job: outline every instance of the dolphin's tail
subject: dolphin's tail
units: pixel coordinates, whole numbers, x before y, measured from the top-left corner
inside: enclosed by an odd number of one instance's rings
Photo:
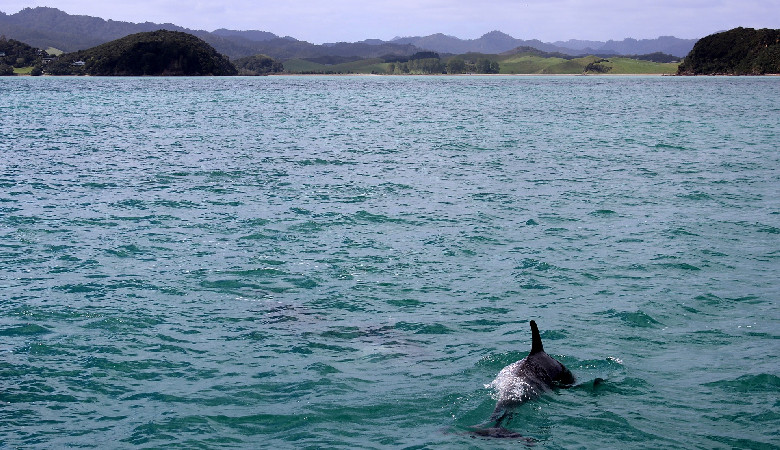
[[[531,320],[530,324],[532,332],[532,346],[530,354],[536,354],[534,353],[544,352],[543,346],[539,331],[535,321]]]
[[[505,408],[498,407],[493,413],[488,421],[485,423],[471,427],[472,429],[471,434],[475,436],[494,438],[517,439],[522,439],[532,443],[532,439],[523,437],[521,434],[510,430],[501,425],[504,420],[511,419],[512,413]]]
[[[497,406],[489,419],[486,423],[492,423],[491,428],[497,428],[501,427],[502,422],[506,419],[511,418],[512,415],[509,410],[505,407]]]

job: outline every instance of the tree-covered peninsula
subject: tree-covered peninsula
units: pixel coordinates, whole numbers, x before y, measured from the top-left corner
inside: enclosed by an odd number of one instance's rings
[[[5,35],[0,35],[0,76],[15,75],[15,70],[28,69],[25,73],[29,73],[40,74],[40,68],[45,60],[49,55],[43,50],[34,48],[22,42],[12,39],[6,39]],[[31,71],[34,67],[39,69],[35,72]]]
[[[731,30],[706,36],[698,41],[679,67],[678,75],[747,75],[780,74],[780,29],[757,29],[740,27]]]
[[[254,76],[267,75],[273,73],[280,73],[284,71],[284,67],[283,64],[265,55],[255,55],[236,59],[232,63],[237,67],[239,75],[250,76]]]
[[[220,54],[204,41],[190,34],[176,31],[158,30],[159,31],[137,33],[88,49],[66,54],[45,66],[44,70],[46,74],[57,75],[131,76],[190,76],[209,75],[218,76],[237,75],[237,69],[226,56]]]

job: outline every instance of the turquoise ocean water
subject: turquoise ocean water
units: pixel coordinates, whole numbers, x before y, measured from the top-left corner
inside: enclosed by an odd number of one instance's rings
[[[547,351],[570,367],[580,384],[519,407],[508,427],[534,440],[536,448],[778,448],[780,437],[780,78],[562,77],[16,78],[0,79],[0,448],[518,448],[520,441],[472,438],[468,427],[486,421],[495,403],[488,385],[502,367],[525,356],[530,347],[529,319],[538,321]]]

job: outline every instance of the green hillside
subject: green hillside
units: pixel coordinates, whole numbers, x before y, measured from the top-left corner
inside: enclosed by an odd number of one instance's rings
[[[180,75],[235,75],[238,71],[228,58],[218,53],[209,45],[195,36],[182,32],[160,30],[133,34],[86,50],[65,54],[45,67],[45,72],[54,75],[94,75],[107,76]]]
[[[538,54],[528,53],[509,55],[487,55],[470,53],[441,59],[443,66],[448,68],[448,62],[455,59],[465,61],[467,69],[458,73],[479,73],[467,68],[474,67],[476,61],[490,61],[498,63],[500,74],[546,74],[550,75],[571,74],[673,74],[677,72],[678,63],[660,63],[623,57],[605,59],[595,56],[568,59],[556,56],[542,56]],[[288,60],[284,62],[285,72],[305,74],[373,74],[384,74],[399,73],[396,62],[389,62],[380,58],[374,58],[338,64],[322,64],[300,59]],[[410,71],[410,75],[422,72]]]
[[[295,74],[318,73],[326,73],[329,69],[333,74],[333,65],[329,65],[317,63],[301,59],[291,59],[283,62],[284,67],[286,72]]]
[[[597,57],[589,57],[573,59],[565,59],[558,57],[544,57],[534,54],[526,53],[524,54],[512,55],[499,60],[500,73],[505,74],[578,74],[583,73],[585,67]]]
[[[40,66],[44,57],[48,56],[46,53],[39,49],[34,48],[22,42],[12,39],[7,39],[3,36],[0,36],[0,76],[17,75],[27,75],[31,73],[34,65]]]
[[[679,67],[679,75],[710,75],[714,74],[743,75],[780,74],[780,29],[761,29],[743,28],[739,27],[728,31],[707,36],[698,41]]]
[[[265,55],[254,55],[233,60],[233,63],[238,70],[239,75],[252,76],[261,75],[265,75],[282,72],[284,69],[283,65],[279,62]]]
[[[619,58],[609,58],[610,64],[613,68],[609,73],[622,74],[675,74],[680,63],[660,63],[649,61],[618,57]]]

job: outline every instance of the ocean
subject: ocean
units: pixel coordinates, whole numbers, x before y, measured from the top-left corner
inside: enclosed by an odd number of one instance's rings
[[[4,77],[0,86],[0,448],[443,448],[642,449],[779,448],[780,440],[780,77],[503,76],[497,77],[278,76],[254,78],[110,78]],[[472,427],[487,422],[496,402],[490,384],[503,367],[526,356],[531,344],[530,319],[538,322],[546,351],[570,368],[578,383],[519,406],[505,426],[527,439],[493,439],[472,435]]]

